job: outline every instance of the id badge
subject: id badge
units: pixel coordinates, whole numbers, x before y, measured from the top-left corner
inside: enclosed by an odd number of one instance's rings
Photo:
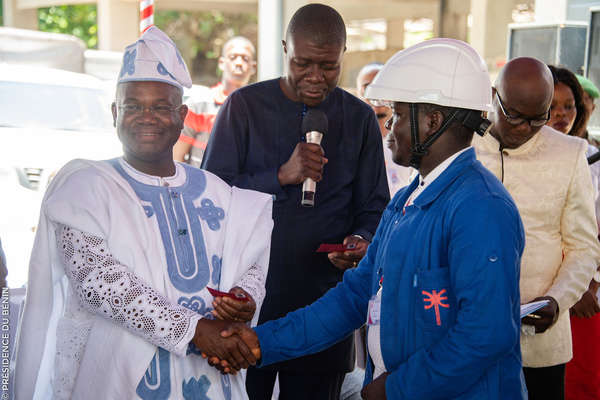
[[[381,297],[381,289],[379,289],[377,293],[369,300],[368,309],[368,313],[367,324],[370,326],[379,325],[380,321]]]

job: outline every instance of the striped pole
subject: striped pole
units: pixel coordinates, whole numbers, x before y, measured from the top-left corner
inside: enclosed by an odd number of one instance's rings
[[[140,34],[144,33],[146,30],[154,24],[154,0],[140,0]]]

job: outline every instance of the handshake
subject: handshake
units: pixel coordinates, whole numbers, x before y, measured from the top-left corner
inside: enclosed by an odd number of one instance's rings
[[[195,334],[192,340],[193,344],[201,351],[204,358],[208,358],[208,363],[218,369],[223,373],[230,373],[234,374],[242,368],[247,368],[251,365],[255,365],[257,361],[261,359],[261,353],[258,339],[254,331],[245,324],[240,322],[234,322],[219,320],[200,319],[197,324]]]
[[[255,332],[244,323],[251,320],[256,310],[256,304],[250,295],[239,287],[232,288],[230,293],[250,299],[247,301],[239,301],[229,297],[216,297],[213,304],[216,320],[200,319],[197,323],[192,343],[201,351],[204,358],[208,358],[208,363],[224,373],[230,373],[234,374],[241,369],[254,365],[261,357],[259,342]]]

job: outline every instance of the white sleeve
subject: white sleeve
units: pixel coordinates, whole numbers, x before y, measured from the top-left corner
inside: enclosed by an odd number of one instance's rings
[[[240,279],[235,285],[241,288],[251,295],[256,304],[261,304],[264,299],[266,292],[265,286],[266,280],[266,269],[256,265],[252,265],[248,270]]]
[[[194,336],[196,323],[202,316],[182,306],[173,303],[137,276],[126,266],[122,264],[112,256],[105,240],[99,237],[82,232],[71,227],[59,224],[56,233],[58,248],[63,260],[65,272],[85,309],[90,312],[111,320],[153,344],[181,356],[185,356],[188,344]]]

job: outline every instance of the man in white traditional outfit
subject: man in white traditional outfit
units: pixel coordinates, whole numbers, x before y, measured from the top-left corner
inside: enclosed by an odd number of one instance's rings
[[[218,336],[225,322],[213,318],[247,321],[257,317],[263,299],[270,247],[272,201],[270,196],[229,186],[217,177],[205,171],[172,161],[172,148],[179,136],[187,110],[182,103],[182,86],[191,86],[189,73],[174,43],[158,28],[152,27],[136,42],[126,48],[112,111],[118,135],[123,144],[124,157],[106,161],[73,160],[56,175],[46,193],[30,265],[28,291],[20,334],[15,379],[15,399],[246,399],[243,374],[223,375],[207,364],[201,353],[229,359],[235,369],[246,367],[256,360],[240,339],[229,341]],[[211,296],[208,287],[247,297],[246,301]]]

